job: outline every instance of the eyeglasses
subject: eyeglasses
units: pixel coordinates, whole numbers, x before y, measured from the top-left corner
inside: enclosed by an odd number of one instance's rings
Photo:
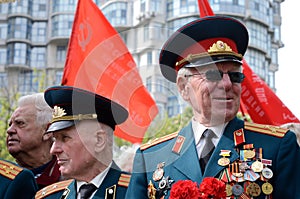
[[[224,74],[228,74],[229,78],[230,78],[231,82],[236,83],[240,83],[244,80],[245,76],[243,73],[239,72],[225,72],[218,70],[210,70],[203,73],[198,73],[187,75],[184,76],[187,77],[188,77],[200,75],[205,75],[205,78],[210,81],[212,82],[216,82],[222,80]]]

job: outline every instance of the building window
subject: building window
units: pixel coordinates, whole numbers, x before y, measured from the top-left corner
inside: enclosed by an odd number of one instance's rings
[[[39,77],[33,72],[26,72],[24,73],[20,73],[19,75],[18,82],[19,90],[22,95],[34,92],[38,92],[39,84],[39,80],[38,82]]]
[[[153,12],[161,12],[161,0],[151,0],[150,3],[150,11]]]
[[[4,48],[0,48],[0,64],[2,65],[6,64],[6,49]]]
[[[68,0],[70,1],[64,0],[56,0],[54,4],[54,1],[52,4],[52,8],[53,12],[75,12],[76,8],[77,2],[76,2],[73,0]]]
[[[56,61],[59,62],[65,62],[66,56],[66,48],[68,47],[64,46],[57,46],[56,57]]]
[[[117,3],[113,3],[104,8],[103,9],[103,13],[107,18],[109,21],[113,26],[124,25],[128,25],[127,22],[127,2],[115,2]]]
[[[31,14],[35,17],[40,18],[46,18],[47,16],[47,0],[33,0],[33,9],[32,7],[33,13]]]
[[[144,35],[143,33],[143,39],[145,42],[149,40],[150,36],[149,33],[149,24],[145,24],[147,25],[144,25],[143,30]]]
[[[30,55],[31,53],[31,48],[28,44],[22,43],[11,43],[13,44],[8,44],[7,49],[8,49],[7,54],[8,52],[8,63],[9,65],[18,64],[23,65],[27,65],[29,66]]]
[[[146,80],[146,87],[149,92],[152,92],[152,77],[147,77]]]
[[[55,78],[55,85],[60,85],[62,81],[63,73],[63,71],[56,71]]]
[[[32,27],[32,42],[41,43],[45,43],[46,41],[47,24],[44,22],[35,22]]]
[[[1,72],[0,75],[0,88],[7,88],[8,84],[7,86],[8,79],[7,81],[7,73],[5,73]]]
[[[42,47],[36,47],[32,49],[32,51],[31,56],[32,54],[31,63],[31,67],[34,68],[46,68],[46,48]]]
[[[152,52],[150,51],[151,52],[147,52],[147,63],[148,65],[152,65]]]
[[[30,40],[31,38],[31,29],[32,25],[30,20],[26,18],[20,17],[15,17],[17,18],[12,18],[8,20],[8,38],[11,39],[16,39],[14,38],[21,39],[25,39]]]
[[[52,37],[69,37],[71,34],[73,21],[74,19],[74,15],[66,14],[64,15],[57,15],[53,17],[52,22]]]
[[[7,24],[0,24],[0,40],[4,40],[7,39]]]
[[[145,12],[146,10],[146,0],[141,0],[140,5],[140,12]]]

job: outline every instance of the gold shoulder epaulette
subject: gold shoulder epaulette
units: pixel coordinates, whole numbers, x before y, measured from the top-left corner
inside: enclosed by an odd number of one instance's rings
[[[245,127],[243,127],[247,130],[250,130],[256,132],[265,134],[277,137],[282,138],[288,130],[288,129],[277,126],[261,124],[252,123],[248,122],[245,122]]]
[[[174,133],[169,134],[159,138],[156,138],[147,142],[148,143],[145,143],[140,146],[140,150],[144,150],[152,146],[154,146],[160,143],[164,142],[173,138],[177,136],[178,134],[178,132],[174,132]]]
[[[128,174],[122,173],[120,176],[118,183],[118,185],[125,187],[128,187],[130,181],[131,175],[132,174]]]
[[[4,160],[0,160],[0,174],[12,180],[23,170],[23,168],[14,164]]]
[[[51,194],[58,192],[67,188],[73,180],[74,179],[68,179],[70,180],[66,180],[54,183],[43,188],[36,193],[35,198],[36,199],[41,199]]]

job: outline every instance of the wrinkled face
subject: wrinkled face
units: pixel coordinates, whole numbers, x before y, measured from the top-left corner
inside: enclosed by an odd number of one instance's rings
[[[81,179],[82,176],[86,175],[87,171],[91,171],[96,161],[94,151],[96,141],[96,137],[91,133],[87,136],[83,136],[89,128],[85,125],[78,123],[80,124],[61,130],[53,132],[54,142],[50,151],[54,155],[56,155],[58,163],[60,167],[59,170],[63,176],[77,179]]]
[[[216,125],[227,122],[234,118],[239,108],[240,103],[241,87],[241,83],[233,82],[228,73],[229,72],[240,72],[240,65],[236,63],[230,62],[225,62],[223,63],[219,63],[205,67],[202,67],[190,69],[190,73],[193,76],[183,77],[178,80],[177,84],[181,94],[185,100],[189,102],[193,109],[196,120],[203,124],[212,125]],[[223,78],[222,76],[216,81],[211,81],[207,72],[207,71],[218,72],[218,71],[223,72]]]
[[[36,108],[32,105],[25,105],[27,106],[18,107],[13,113],[10,119],[9,126],[7,130],[7,136],[6,140],[7,148],[10,154],[15,157],[20,154],[27,153],[36,149],[40,147],[43,142],[43,131],[44,131],[43,127],[36,122]]]

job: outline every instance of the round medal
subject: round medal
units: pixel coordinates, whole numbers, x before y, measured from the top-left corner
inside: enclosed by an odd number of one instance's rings
[[[153,179],[154,181],[158,181],[162,179],[164,172],[164,170],[160,168],[159,168],[155,170],[153,174]]]
[[[235,196],[240,196],[243,192],[244,191],[242,186],[238,184],[234,184],[232,187],[232,194]]]
[[[265,167],[262,171],[263,178],[264,177],[267,179],[269,179],[273,177],[273,173],[271,169],[267,167]]]
[[[225,189],[226,193],[227,198],[228,197],[232,195],[232,186],[230,184],[226,184],[226,191]]]
[[[262,187],[262,192],[267,195],[270,195],[273,191],[273,186],[269,183],[267,182],[263,184]]]
[[[248,159],[254,158],[255,156],[255,152],[250,150],[245,150],[244,153],[244,157]]]
[[[263,169],[263,163],[259,162],[260,161],[256,161],[252,163],[251,168],[254,172],[261,172]]]
[[[218,161],[218,164],[221,166],[226,166],[230,164],[230,162],[229,158],[222,157],[222,159],[221,157]]]
[[[261,194],[261,190],[260,186],[256,183],[250,183],[246,188],[246,192],[248,195],[256,197],[260,195]]]

